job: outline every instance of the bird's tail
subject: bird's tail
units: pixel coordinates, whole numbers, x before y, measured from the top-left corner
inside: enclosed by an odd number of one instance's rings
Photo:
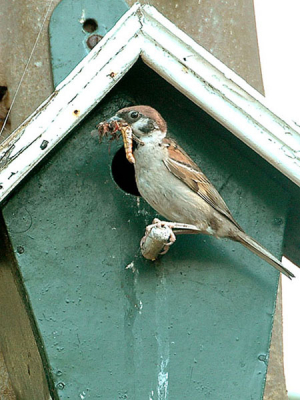
[[[275,268],[281,272],[285,275],[290,279],[291,279],[296,276],[286,268],[285,268],[281,262],[266,249],[260,244],[252,238],[243,232],[240,232],[238,236],[235,240],[239,242],[261,258],[266,261]]]

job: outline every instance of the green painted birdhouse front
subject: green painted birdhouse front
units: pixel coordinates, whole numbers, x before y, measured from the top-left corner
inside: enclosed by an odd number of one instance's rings
[[[144,260],[140,253],[139,242],[146,226],[158,215],[137,193],[132,166],[125,159],[122,141],[100,142],[90,134],[99,122],[105,120],[122,107],[134,104],[147,104],[158,110],[167,122],[170,135],[177,140],[200,166],[222,195],[239,224],[250,234],[280,258],[289,196],[279,185],[280,174],[212,118],[139,60],[99,104],[19,187],[2,208],[17,262],[25,295],[30,303],[40,351],[44,356],[46,371],[54,399],[148,400],[187,399],[257,400],[263,397],[279,272],[238,244],[201,235],[186,235],[179,237],[168,253],[154,262]],[[52,31],[51,46],[55,47],[59,40]]]

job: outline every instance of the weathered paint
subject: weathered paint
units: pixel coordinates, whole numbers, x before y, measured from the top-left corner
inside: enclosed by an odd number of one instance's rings
[[[79,63],[90,51],[87,44],[87,39],[92,35],[97,34],[105,37],[108,32],[126,12],[128,10],[128,6],[125,1],[121,0],[114,1],[100,0],[95,1],[85,0],[79,1],[61,1],[55,9],[51,17],[51,23],[49,27],[50,42],[53,36],[55,40],[59,35],[62,39],[56,45],[51,47],[51,55],[54,85],[56,87]],[[90,18],[98,20],[96,30],[90,33],[84,30],[84,22]],[[66,23],[66,16],[72,15],[72,19],[68,17],[68,23]],[[66,53],[66,46],[68,50]]]
[[[137,4],[122,17],[115,26],[89,54],[56,89],[54,93],[1,146],[0,155],[1,180],[0,185],[0,200],[4,199],[22,180],[93,108],[105,95],[125,74],[140,57],[153,69],[212,116],[296,183],[300,184],[300,130],[295,124],[285,122],[268,108],[263,97],[225,66],[173,25],[154,9],[148,6],[141,7]],[[49,144],[45,149],[42,145],[46,140]]]
[[[249,83],[250,85],[263,94],[263,87],[257,38],[253,0],[219,0],[201,1],[189,0],[181,1],[159,0],[141,0],[140,4],[147,4],[153,6],[166,17],[190,37],[212,54]],[[127,0],[128,4],[133,5],[136,0]]]
[[[35,326],[29,304],[26,298],[22,282],[7,233],[3,219],[1,214],[0,221],[0,256],[0,335],[1,351],[4,355],[5,365],[8,370],[12,388],[10,391],[8,387],[4,388],[5,380],[3,380],[3,370],[1,370],[0,396],[1,400],[51,400],[50,394],[52,385],[51,378],[47,382],[48,371],[46,359],[42,358],[37,345],[36,340],[40,343],[36,335]]]
[[[115,184],[110,171],[112,160],[120,142],[113,143],[110,150],[105,143],[99,145],[90,135],[97,122],[106,118],[118,109],[135,101],[150,104],[159,110],[168,122],[170,131],[201,166],[225,198],[234,215],[244,228],[276,254],[280,254],[288,196],[270,176],[272,169],[264,164],[265,171],[247,158],[249,150],[243,144],[154,73],[141,64],[132,69],[107,99],[101,103],[60,148],[22,187],[4,208],[4,214],[26,288],[51,367],[59,398],[110,399],[185,399],[258,399],[262,398],[276,294],[278,275],[270,266],[237,244],[199,236],[180,237],[167,255],[153,264],[139,256],[139,242],[145,227],[156,214],[143,201],[125,193]]]

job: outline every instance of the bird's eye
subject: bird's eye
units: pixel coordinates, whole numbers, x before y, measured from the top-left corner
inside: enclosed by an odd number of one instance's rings
[[[139,117],[139,113],[137,111],[133,111],[130,113],[130,117],[133,119],[137,119]]]

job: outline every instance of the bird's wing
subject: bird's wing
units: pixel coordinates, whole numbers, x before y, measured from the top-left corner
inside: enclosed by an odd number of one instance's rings
[[[237,224],[223,199],[215,188],[195,163],[175,141],[169,138],[164,138],[163,142],[168,149],[169,157],[164,162],[164,163],[169,171],[189,187],[218,212],[223,215],[242,231],[242,228]]]

